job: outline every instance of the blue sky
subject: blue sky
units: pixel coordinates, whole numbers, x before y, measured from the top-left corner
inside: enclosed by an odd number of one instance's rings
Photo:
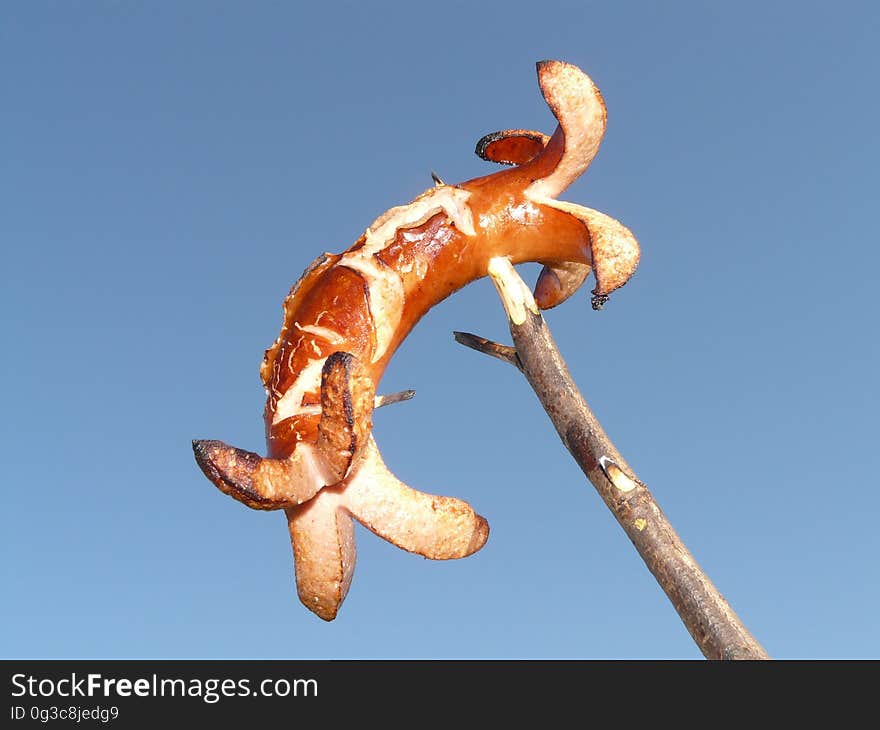
[[[4,657],[527,658],[697,658],[698,650],[632,546],[560,443],[526,382],[511,368],[454,344],[453,329],[507,341],[506,319],[490,282],[478,281],[431,311],[401,347],[382,381],[382,391],[416,388],[415,400],[375,414],[375,434],[391,469],[419,489],[466,499],[491,522],[490,542],[470,559],[436,563],[402,552],[358,527],[358,570],[338,620],[325,624],[303,608],[295,596],[291,552],[283,516],[253,512],[218,492],[197,469],[189,446],[192,438],[217,438],[258,452],[264,448],[259,362],[281,325],[281,300],[304,267],[321,252],[345,250],[376,215],[421,193],[435,169],[447,182],[468,179],[492,169],[472,154],[475,141],[487,132],[514,126],[553,131],[554,121],[537,88],[534,61],[552,57],[578,64],[598,83],[608,107],[608,132],[593,166],[563,197],[618,217],[637,234],[644,254],[637,276],[597,314],[583,292],[546,316],[571,370],[596,414],[706,571],[772,656],[792,658],[880,657],[878,378],[878,95],[880,12],[873,3],[568,3],[530,3],[6,3],[0,11],[0,178],[4,352],[2,360],[3,559],[0,652]]]

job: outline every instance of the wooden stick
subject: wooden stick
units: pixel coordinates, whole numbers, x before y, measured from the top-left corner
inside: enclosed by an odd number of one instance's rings
[[[376,409],[401,402],[411,399],[415,396],[416,391],[411,389],[388,394],[375,396],[374,407]]]
[[[640,481],[614,446],[578,390],[528,288],[505,257],[492,260],[489,271],[507,313],[515,348],[511,348],[465,333],[455,333],[456,340],[469,347],[514,364],[523,372],[554,425],[561,439],[613,514],[668,597],[704,656],[709,659],[769,659],[767,653],[745,627],[724,598],[696,562],[668,521],[645,484]]]

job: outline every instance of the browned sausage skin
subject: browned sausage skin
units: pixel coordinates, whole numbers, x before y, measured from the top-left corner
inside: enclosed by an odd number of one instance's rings
[[[578,67],[555,60],[538,63],[539,86],[559,124],[552,137],[528,130],[507,130],[485,136],[476,147],[481,157],[513,167],[456,185],[438,184],[407,204],[389,209],[375,220],[353,246],[341,254],[324,254],[309,266],[285,300],[282,332],[265,356],[260,373],[267,392],[265,414],[268,454],[266,458],[216,441],[193,441],[195,457],[206,476],[221,490],[254,509],[285,509],[293,545],[298,593],[303,604],[326,620],[333,620],[350,586],[356,557],[352,518],[403,549],[434,559],[462,558],[481,548],[488,536],[488,523],[464,501],[421,493],[400,482],[385,466],[370,430],[376,387],[391,356],[418,320],[433,306],[473,280],[486,276],[492,259],[505,256],[514,264],[533,260],[545,264],[536,286],[536,302],[545,309],[567,299],[593,271],[595,308],[633,275],[639,260],[639,246],[628,229],[602,213],[555,198],[590,165],[604,134],[606,114],[602,98],[590,79]]]

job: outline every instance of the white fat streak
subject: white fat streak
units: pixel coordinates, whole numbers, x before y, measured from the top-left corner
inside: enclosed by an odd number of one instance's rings
[[[350,254],[344,255],[338,264],[356,271],[364,278],[369,292],[369,305],[376,335],[376,347],[372,357],[372,362],[376,362],[384,355],[391,343],[402,316],[404,297],[403,283],[397,272],[377,261],[372,254],[363,254],[363,248]]]
[[[321,372],[327,357],[312,359],[301,371],[294,382],[277,402],[272,425],[296,415],[320,413],[320,406],[302,406],[302,398],[306,393],[319,391],[321,383]]]
[[[324,340],[332,345],[337,345],[344,342],[344,338],[337,332],[329,328],[318,325],[301,325],[295,322],[295,325],[300,331],[312,334],[319,338]]]
[[[322,358],[320,349],[314,339],[311,344],[316,356],[303,369],[286,393],[277,401],[273,424],[295,415],[311,415],[320,413],[320,405],[303,406],[301,403],[304,393],[316,391],[320,387],[321,373],[326,357]],[[344,338],[335,330],[318,325],[303,325],[298,322],[294,322],[293,326],[304,333],[310,334],[335,346],[344,342]],[[296,346],[292,348],[288,356],[288,368],[303,340],[302,336]]]
[[[387,352],[402,317],[404,294],[401,277],[389,267],[382,265],[373,257],[392,241],[400,229],[413,228],[424,223],[438,213],[445,213],[460,231],[466,235],[473,236],[475,232],[472,212],[467,202],[471,193],[449,185],[429,189],[409,204],[391,208],[376,219],[367,230],[365,245],[356,251],[344,255],[337,264],[351,269],[363,276],[369,290],[369,304],[376,334],[376,347],[371,361],[376,362]],[[322,367],[327,358],[311,360],[276,404],[273,425],[292,416],[321,412],[319,406],[302,406],[301,401],[305,393],[316,391],[320,387]],[[325,340],[334,346],[345,341],[339,333],[319,325],[302,325],[295,323],[296,328]]]
[[[428,190],[409,204],[392,208],[382,214],[367,228],[365,245],[356,251],[344,255],[337,265],[349,268],[359,273],[365,280],[369,293],[369,304],[376,335],[376,347],[371,362],[377,362],[387,352],[401,319],[404,301],[404,290],[400,274],[375,259],[375,255],[383,250],[393,241],[399,230],[417,227],[439,213],[444,213],[464,235],[476,236],[473,214],[467,200],[472,195],[467,191],[450,186],[440,186]]]
[[[475,236],[475,231],[472,211],[468,203],[470,192],[451,186],[443,186],[430,189],[407,205],[394,207],[379,216],[366,230],[366,243],[362,250],[372,254],[380,251],[393,240],[398,230],[417,227],[438,213],[444,212],[461,232],[469,236]]]

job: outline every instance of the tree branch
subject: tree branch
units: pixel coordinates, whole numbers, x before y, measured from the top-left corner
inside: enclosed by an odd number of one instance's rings
[[[522,371],[522,366],[517,356],[516,348],[500,344],[482,337],[468,333],[455,331],[453,334],[456,341],[460,344],[508,363]]]
[[[456,341],[513,364],[523,372],[554,425],[561,439],[613,514],[668,597],[704,656],[710,659],[768,659],[767,653],[745,627],[724,598],[696,562],[668,521],[645,484],[638,480],[627,463],[611,442],[575,385],[528,288],[505,257],[492,260],[489,271],[507,313],[515,348],[510,348],[467,333],[455,333]]]
[[[384,395],[378,395],[375,397],[374,406],[375,409],[405,401],[411,399],[415,396],[416,391],[411,389],[409,390],[401,391]]]

